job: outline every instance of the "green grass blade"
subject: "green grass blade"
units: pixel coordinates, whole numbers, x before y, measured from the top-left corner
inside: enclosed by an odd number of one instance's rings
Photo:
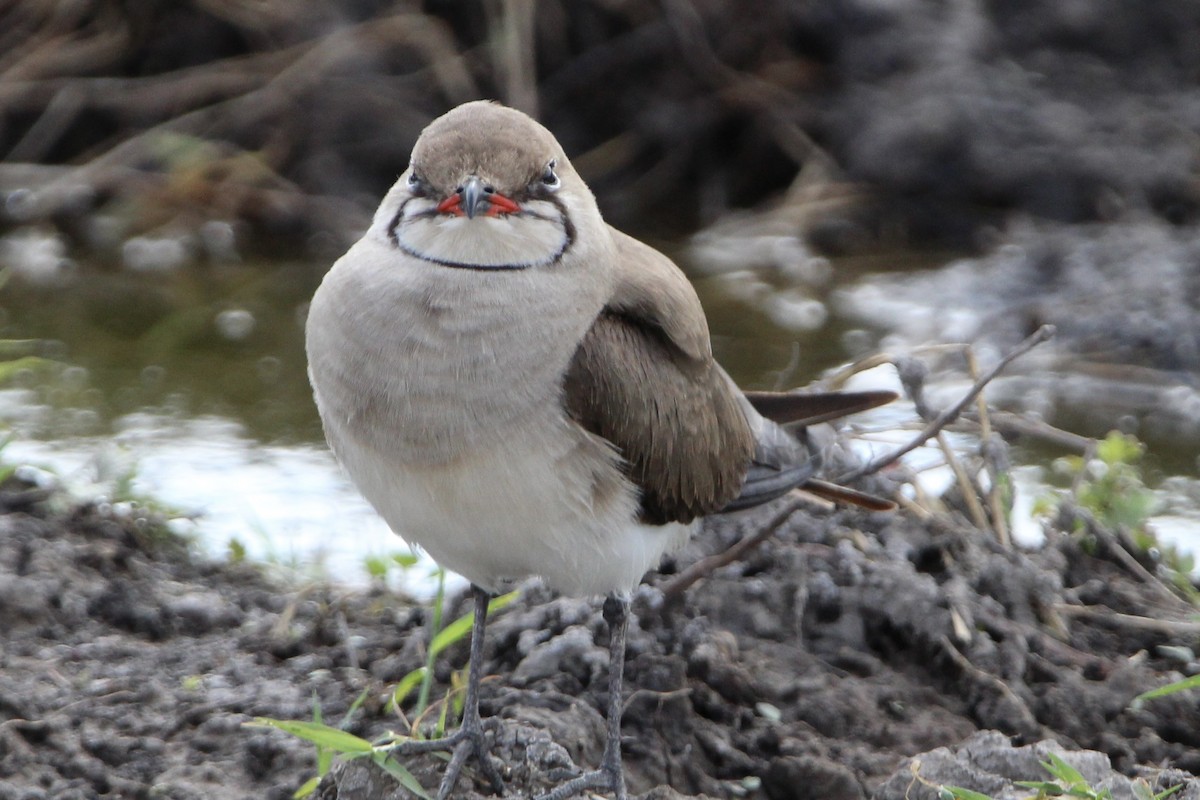
[[[1131,705],[1136,708],[1145,701],[1171,695],[1194,688],[1200,688],[1200,674],[1143,692],[1134,698]]]
[[[416,565],[420,559],[416,553],[408,552],[410,553],[394,553],[390,559],[402,569],[408,569]]]
[[[437,587],[432,608],[431,631],[431,639],[435,639],[441,631],[445,597],[445,582],[446,574],[443,568],[439,567],[433,572],[437,579]],[[428,706],[434,675],[434,663],[436,655],[431,648],[426,654],[426,671],[421,682],[415,712],[419,717]]]
[[[1053,776],[1067,784],[1067,788],[1073,788],[1081,786],[1087,786],[1087,782],[1084,776],[1076,769],[1057,755],[1053,753],[1048,753],[1048,761],[1040,763]]]
[[[292,795],[294,800],[301,800],[314,792],[321,780],[321,776],[317,775],[312,777],[298,788]]]
[[[332,766],[334,751],[317,743],[316,747],[317,761],[317,777],[320,778],[327,774]],[[312,715],[312,722],[319,725],[324,724],[322,709],[320,703],[319,697],[314,690],[312,697],[313,708]]]
[[[943,800],[994,800],[990,796],[971,790],[956,786],[941,786],[938,791],[939,797]]]
[[[474,612],[470,612],[455,620],[444,628],[432,640],[430,646],[430,652],[435,657],[448,647],[461,640],[469,633],[473,623]],[[519,591],[515,591],[499,596],[491,600],[488,605],[488,611],[489,615],[504,608],[516,600],[519,595]]]
[[[375,750],[370,742],[348,732],[316,722],[290,721],[259,717],[245,725],[256,727],[270,727],[275,728],[301,739],[342,754],[357,756],[370,754]]]
[[[420,684],[428,671],[428,667],[422,666],[412,671],[403,677],[396,685],[392,694],[391,703],[394,708],[399,708],[411,692],[415,688]]]
[[[358,711],[369,696],[369,690],[363,689],[351,704],[343,718],[341,724],[343,728],[347,726],[355,713]]]
[[[423,800],[434,800],[407,768],[390,758],[388,751],[376,750],[371,757],[374,763],[387,772],[402,786],[410,792]]]

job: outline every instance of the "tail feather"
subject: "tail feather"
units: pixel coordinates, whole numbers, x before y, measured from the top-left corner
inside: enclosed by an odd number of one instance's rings
[[[801,486],[804,490],[816,495],[835,502],[847,503],[876,511],[892,511],[898,506],[895,502],[882,497],[816,478],[810,478]]]
[[[807,435],[806,427],[846,416],[891,402],[898,396],[889,390],[842,393],[797,393],[745,392],[746,401],[761,418],[756,431],[756,451],[739,495],[722,510],[728,513],[762,504],[782,496],[795,488],[803,488],[811,493],[836,502],[848,503],[879,511],[893,510],[896,504],[886,499],[835,484],[815,477],[821,465],[820,453]]]
[[[895,392],[877,390],[875,391],[808,393],[782,392],[746,392],[745,396],[754,408],[763,416],[781,425],[799,424],[810,425],[826,422],[873,408],[889,403],[899,397]]]

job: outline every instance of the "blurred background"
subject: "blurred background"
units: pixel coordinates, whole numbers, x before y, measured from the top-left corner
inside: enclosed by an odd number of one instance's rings
[[[1200,545],[1200,391],[1200,5],[1172,0],[706,0],[491,0],[440,2],[8,0],[0,8],[0,415],[9,437],[0,458],[30,480],[70,484],[119,504],[159,506],[210,549],[297,565],[318,562],[342,580],[363,579],[362,554],[401,548],[347,484],[323,446],[304,371],[302,327],[308,299],[329,264],[363,231],[378,200],[406,166],[411,144],[428,121],[462,101],[490,97],[532,113],[557,135],[611,223],[665,250],[690,274],[706,304],[719,360],[745,387],[785,389],[879,352],[885,363],[864,380],[899,385],[890,361],[918,358],[929,404],[944,407],[971,382],[964,344],[984,369],[1043,322],[1059,333],[988,388],[990,402],[1030,420],[1091,437],[1120,429],[1147,444],[1143,479],[1155,489],[1155,523],[1192,549]],[[1053,480],[1064,442],[1024,431],[1013,457],[1034,489]],[[908,406],[869,423],[879,440],[902,439],[917,418]],[[968,456],[980,446],[967,431],[959,443]]]

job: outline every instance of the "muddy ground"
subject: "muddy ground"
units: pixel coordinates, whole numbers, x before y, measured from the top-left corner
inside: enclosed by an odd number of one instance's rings
[[[1200,705],[1194,692],[1130,707],[1135,694],[1200,670],[1193,651],[1200,634],[1194,610],[1138,567],[1115,539],[1072,511],[1061,512],[1058,526],[1084,534],[1051,533],[1041,552],[1008,551],[946,510],[929,517],[836,510],[804,504],[767,543],[671,598],[662,592],[688,564],[727,547],[780,509],[710,523],[688,548],[648,578],[637,599],[628,652],[624,751],[631,792],[656,798],[932,798],[938,782],[968,785],[997,797],[1015,797],[1010,780],[1042,778],[1036,762],[1055,741],[1096,784],[1112,786],[1114,798],[1133,797],[1130,776],[1157,788],[1186,784],[1177,797],[1200,798],[1200,784],[1183,773],[1200,774]],[[0,502],[0,800],[116,798],[287,798],[316,771],[311,747],[278,731],[244,726],[256,716],[308,720],[316,697],[327,721],[340,721],[360,692],[367,697],[346,728],[368,738],[402,726],[383,704],[395,681],[424,662],[426,610],[390,593],[325,586],[284,587],[252,565],[220,563],[196,556],[135,509],[47,496],[10,478]],[[607,635],[595,604],[527,587],[521,600],[490,621],[483,712],[495,716],[496,753],[508,764],[508,797],[527,797],[577,765],[594,766],[602,747]],[[387,777],[357,762],[330,775],[318,791],[325,800],[409,797]],[[438,662],[439,689],[465,664],[465,642]],[[409,765],[427,787],[435,787],[444,762],[430,755]]]

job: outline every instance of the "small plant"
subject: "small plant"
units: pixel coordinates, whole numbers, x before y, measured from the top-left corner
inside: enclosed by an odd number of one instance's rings
[[[247,552],[246,545],[240,539],[235,536],[230,538],[227,544],[227,559],[230,564],[240,564],[245,562],[247,557]]]
[[[1147,522],[1154,511],[1156,501],[1154,493],[1146,486],[1139,463],[1145,452],[1145,446],[1132,436],[1112,430],[1103,440],[1096,442],[1092,456],[1072,456],[1061,458],[1055,462],[1061,472],[1072,480],[1072,492],[1077,505],[1089,512],[1098,524],[1107,530],[1127,532],[1130,550],[1137,554],[1149,554],[1157,563],[1160,576],[1193,602],[1200,601],[1200,596],[1190,578],[1195,565],[1194,556],[1160,540]],[[1085,534],[1080,544],[1087,552],[1094,552],[1098,544],[1093,533],[1087,531],[1083,518],[1076,518],[1077,534]],[[1048,514],[1058,506],[1058,498],[1043,498],[1035,505],[1034,514]]]
[[[436,659],[444,650],[468,637],[473,623],[474,613],[470,612],[461,616],[443,628],[441,624],[444,602],[444,571],[438,568],[438,588],[433,605],[432,636],[426,656],[425,665],[407,674],[396,684],[389,701],[389,707],[397,713],[414,688],[419,687],[417,700],[413,710],[414,716],[417,720],[428,710]],[[452,685],[447,695],[448,702],[442,707],[437,728],[438,736],[445,730],[447,706],[453,705],[456,717],[460,709],[464,683],[458,670],[452,677]],[[488,611],[490,615],[512,603],[518,596],[518,592],[514,591],[494,598],[489,602]],[[417,734],[417,725],[412,726],[413,735]]]
[[[1084,776],[1076,769],[1056,754],[1049,752],[1047,761],[1040,762],[1042,766],[1055,780],[1051,781],[1016,781],[1016,785],[1035,790],[1035,800],[1062,796],[1084,798],[1088,800],[1111,800],[1111,792],[1107,789],[1095,789],[1090,786]]]
[[[1076,769],[1055,753],[1048,753],[1047,760],[1040,763],[1053,780],[1043,781],[1016,781],[1015,785],[1034,791],[1028,800],[1044,800],[1061,797],[1081,798],[1085,800],[1111,800],[1112,794],[1108,788],[1097,789],[1089,785],[1085,777]],[[1180,784],[1156,793],[1144,779],[1138,779],[1132,782],[1133,791],[1138,800],[1164,800],[1184,787]],[[956,786],[937,786],[939,800],[994,800],[989,795]]]
[[[1081,507],[1091,512],[1098,522],[1111,530],[1122,526],[1135,533],[1144,532],[1146,522],[1153,511],[1154,495],[1145,485],[1139,463],[1145,452],[1144,446],[1133,436],[1113,431],[1095,445],[1093,456],[1066,456],[1056,462],[1073,481],[1075,498]]]
[[[1133,782],[1133,790],[1137,800],[1164,800],[1182,789],[1185,784],[1178,784],[1156,793],[1145,780],[1139,778]]]
[[[395,745],[417,735],[419,720],[430,708],[429,702],[436,659],[447,648],[469,635],[474,617],[473,610],[442,628],[445,597],[445,571],[437,568],[438,587],[433,606],[432,634],[425,665],[403,677],[391,693],[388,705],[398,713],[401,705],[415,687],[420,686],[414,723],[409,726],[411,734],[407,736],[389,732],[373,743],[343,729],[366,698],[365,690],[354,702],[337,728],[324,723],[319,703],[314,696],[312,721],[291,721],[259,717],[247,726],[276,728],[316,746],[317,774],[305,782],[292,796],[298,800],[311,794],[331,767],[335,756],[351,759],[368,757],[417,797],[427,800],[431,798],[410,771],[390,756]],[[443,736],[452,709],[456,717],[460,714],[464,684],[460,670],[451,676],[451,686],[439,710],[436,735]],[[519,593],[515,591],[492,599],[487,608],[489,615],[513,602]]]
[[[938,790],[939,800],[994,800],[990,796],[964,788],[955,786],[941,786]]]
[[[344,727],[366,698],[365,690],[356,699],[343,719],[342,726],[334,727],[324,723],[319,702],[314,696],[313,717],[311,721],[290,721],[259,717],[245,725],[252,727],[268,727],[277,729],[313,744],[316,749],[317,773],[302,784],[293,794],[295,800],[309,797],[332,767],[334,756],[340,756],[348,760],[366,757],[390,774],[411,793],[424,800],[433,800],[412,774],[402,765],[391,758],[390,750],[395,738],[388,736],[384,742],[373,743],[346,731]]]
[[[406,572],[420,562],[419,556],[412,552],[406,553],[393,553],[389,555],[369,554],[364,558],[364,567],[371,581],[375,583],[385,584],[393,570],[399,568],[402,572]]]

